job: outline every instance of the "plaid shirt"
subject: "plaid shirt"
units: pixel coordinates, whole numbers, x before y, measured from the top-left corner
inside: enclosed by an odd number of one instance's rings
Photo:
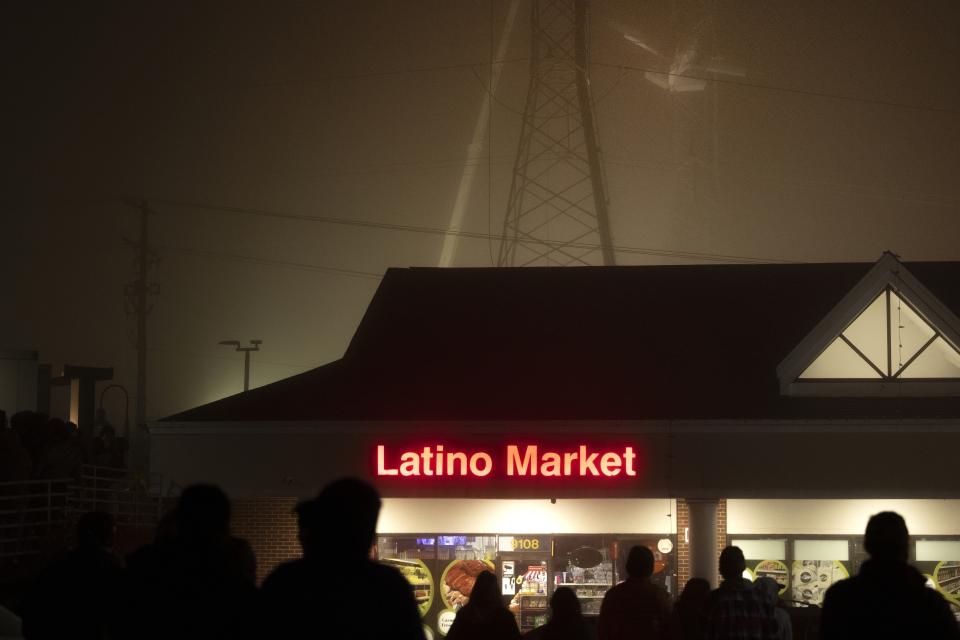
[[[726,580],[718,589],[713,592],[708,603],[707,640],[776,640],[780,638],[779,625],[776,619],[773,605],[767,601],[762,593],[745,580]]]

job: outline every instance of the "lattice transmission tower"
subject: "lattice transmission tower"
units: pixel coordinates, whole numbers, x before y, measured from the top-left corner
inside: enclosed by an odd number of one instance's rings
[[[530,78],[517,157],[515,162],[498,257],[498,266],[557,265],[613,265],[614,261],[600,153],[591,97],[589,73],[589,25],[587,0],[535,0],[532,4],[532,32]]]

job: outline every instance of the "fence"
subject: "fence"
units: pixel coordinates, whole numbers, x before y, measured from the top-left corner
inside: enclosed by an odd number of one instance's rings
[[[159,474],[152,474],[145,478],[131,474],[128,470],[92,465],[83,465],[80,474],[70,486],[71,492],[68,502],[69,510],[76,515],[91,511],[102,511],[112,515],[116,524],[135,527],[151,527],[157,524],[162,514],[163,504],[159,494],[160,478]]]
[[[68,504],[71,494],[70,485],[74,480],[70,478],[58,478],[18,481],[0,482],[0,558],[41,554],[45,548],[62,544],[70,519]]]
[[[99,511],[111,514],[118,526],[138,528],[156,526],[162,514],[163,502],[159,494],[159,474],[144,477],[131,474],[128,470],[83,464],[77,477],[0,482],[0,560],[39,554],[64,547],[72,539],[74,523],[82,512]]]

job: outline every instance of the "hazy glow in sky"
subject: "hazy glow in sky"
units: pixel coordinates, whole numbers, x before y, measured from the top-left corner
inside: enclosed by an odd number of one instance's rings
[[[85,3],[24,3],[5,19],[7,74],[6,156],[18,161],[4,176],[2,276],[6,312],[0,320],[0,347],[38,349],[42,360],[114,366],[119,381],[134,389],[133,323],[123,314],[122,285],[132,278],[132,253],[122,240],[137,234],[135,213],[118,200],[131,195],[443,230],[457,209],[464,229],[481,235],[500,230],[527,87],[529,0],[520,0],[514,34],[502,55],[496,48],[511,1],[404,2],[340,0],[275,6],[138,3],[91,7]],[[952,81],[960,56],[957,2],[937,0],[917,4],[872,0],[819,4],[786,1],[718,3],[711,17],[701,2],[647,3],[611,0],[592,4],[592,84],[609,193],[612,232],[619,264],[705,260],[716,254],[805,261],[873,261],[887,248],[910,260],[959,259],[960,84]],[[378,283],[375,278],[314,270],[311,265],[376,274],[391,266],[436,266],[442,254],[442,235],[157,204],[151,231],[162,259],[153,277],[161,285],[150,319],[150,418],[161,417],[242,388],[242,355],[223,351],[218,340],[261,338],[265,346],[252,358],[252,385],[263,384],[340,357]],[[685,47],[696,30],[701,50],[743,68],[746,75],[692,94],[669,93],[644,78],[647,71],[667,71],[661,59],[623,37],[623,28],[665,56]],[[470,155],[486,93],[491,48],[504,60],[479,159]],[[497,241],[460,237],[452,265],[489,267]],[[476,161],[469,198],[456,205],[467,161]],[[649,255],[628,248],[706,254],[698,258]]]

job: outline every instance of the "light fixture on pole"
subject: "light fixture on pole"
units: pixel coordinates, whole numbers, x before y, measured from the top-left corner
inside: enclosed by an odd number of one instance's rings
[[[251,340],[249,346],[242,346],[238,340],[226,340],[218,342],[220,345],[229,346],[234,346],[236,351],[244,352],[244,381],[243,390],[248,392],[249,388],[250,360],[250,352],[255,351],[259,351],[263,340]]]

